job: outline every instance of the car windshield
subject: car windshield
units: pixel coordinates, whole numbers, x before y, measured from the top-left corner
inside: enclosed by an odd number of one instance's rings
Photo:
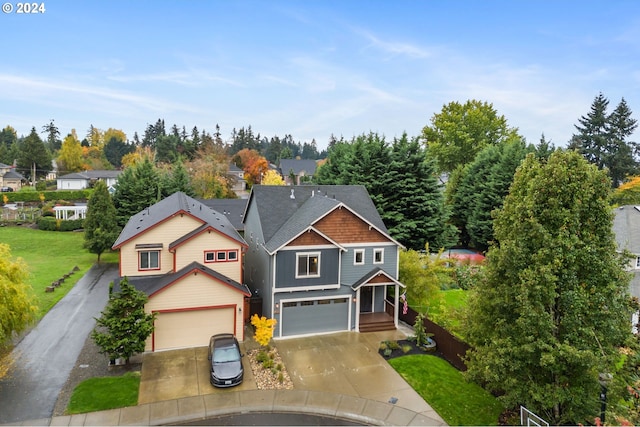
[[[214,363],[223,363],[237,361],[240,359],[240,355],[238,349],[234,347],[228,347],[224,348],[215,349],[213,360]]]

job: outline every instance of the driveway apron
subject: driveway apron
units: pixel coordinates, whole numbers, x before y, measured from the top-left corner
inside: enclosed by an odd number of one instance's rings
[[[60,391],[64,385],[78,357],[88,335],[95,325],[95,317],[99,317],[107,302],[109,285],[119,275],[117,266],[94,265],[76,284],[63,299],[59,301],[25,337],[20,341],[11,354],[14,364],[6,376],[0,380],[0,424],[13,423],[17,421],[50,418],[52,414]]]

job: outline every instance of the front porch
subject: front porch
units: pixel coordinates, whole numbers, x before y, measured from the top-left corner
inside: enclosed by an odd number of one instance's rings
[[[386,312],[375,312],[361,313],[359,316],[359,332],[373,332],[391,330],[395,330],[396,328],[393,314],[394,306],[387,301],[386,300],[385,308]]]

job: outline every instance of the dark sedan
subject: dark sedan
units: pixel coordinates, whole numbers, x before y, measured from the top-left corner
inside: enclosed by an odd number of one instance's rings
[[[218,334],[211,337],[209,345],[208,356],[210,363],[210,382],[215,387],[230,387],[241,384],[243,380],[243,367],[241,359],[243,355],[241,354],[238,341],[233,334]]]

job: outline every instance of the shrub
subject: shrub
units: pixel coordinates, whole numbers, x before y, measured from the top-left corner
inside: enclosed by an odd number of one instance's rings
[[[388,347],[392,350],[396,350],[400,348],[400,346],[398,342],[396,341],[390,341]]]
[[[401,347],[403,353],[405,354],[411,351],[413,347],[411,345],[407,344],[406,344]]]
[[[270,369],[273,367],[274,363],[272,359],[270,358],[268,358],[262,362],[262,365],[263,369]]]

